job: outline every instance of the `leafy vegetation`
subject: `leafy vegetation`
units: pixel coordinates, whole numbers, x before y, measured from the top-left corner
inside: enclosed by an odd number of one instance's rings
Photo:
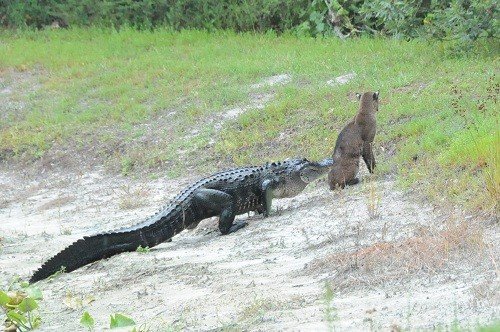
[[[491,323],[492,324],[485,325],[481,325],[477,327],[477,331],[482,332],[492,332],[500,330],[500,321],[496,320]]]
[[[33,330],[40,326],[42,320],[38,312],[38,301],[43,299],[42,292],[37,288],[24,282],[22,282],[18,279],[14,279],[5,291],[0,290],[0,307],[3,311],[6,317],[5,324],[5,331],[18,331],[20,332]]]
[[[77,167],[102,161],[110,170],[127,174],[166,172],[173,176],[186,174],[190,168],[206,173],[229,166],[263,162],[295,156],[321,158],[330,154],[338,132],[358,108],[353,93],[357,91],[381,90],[381,102],[375,146],[381,163],[378,173],[397,173],[402,184],[426,189],[428,195],[447,204],[451,202],[490,213],[494,211],[500,190],[497,96],[499,91],[498,62],[495,56],[486,55],[463,58],[448,58],[445,53],[446,42],[405,41],[361,38],[356,40],[318,39],[287,35],[186,31],[176,33],[169,31],[141,32],[130,29],[115,31],[95,29],[83,30],[65,30],[30,32],[3,32],[0,36],[0,70],[4,73],[1,85],[12,92],[0,96],[6,99],[7,108],[0,120],[0,158],[5,162],[42,160],[75,163]],[[337,83],[335,78],[347,74],[351,79],[344,84]],[[268,78],[289,77],[284,82],[270,84]],[[22,112],[8,106],[22,101]],[[228,116],[238,111],[239,117]]]
[[[110,329],[126,327],[135,326],[136,324],[134,320],[122,314],[118,313],[115,314],[110,316]]]
[[[93,317],[86,311],[82,314],[82,316],[80,320],[80,324],[84,327],[88,329],[89,331],[93,331],[95,326],[95,322]]]
[[[146,253],[150,252],[150,250],[149,246],[143,247],[139,245],[136,250],[139,253]]]
[[[223,1],[211,0],[185,0],[181,1],[139,0],[112,1],[90,0],[79,1],[75,0],[63,1],[51,0],[42,2],[14,0],[6,3],[2,6],[4,13],[0,12],[0,25],[11,27],[32,27],[41,28],[56,22],[63,26],[90,26],[113,27],[130,26],[141,29],[149,29],[157,27],[170,27],[176,29],[232,29],[238,31],[269,30],[284,31],[297,25],[303,16],[302,12],[308,8],[308,0],[265,0],[247,1],[227,0]]]
[[[144,332],[148,330],[142,326],[137,327],[136,322],[131,318],[125,315],[118,313],[114,313],[116,314],[110,315],[110,329],[119,329],[123,331],[124,329],[131,332]],[[93,318],[86,310],[82,315],[80,322],[81,325],[90,331],[93,331],[95,328],[95,322]]]
[[[189,0],[175,1],[145,0],[107,1],[94,0],[46,1],[2,0],[0,8],[0,25],[7,27],[35,27],[39,29],[51,25],[76,27],[80,26],[114,27],[130,26],[140,29],[150,29],[164,27],[175,29],[204,29],[209,30],[228,29],[236,31],[271,31],[280,32],[291,31],[297,34],[313,36],[324,35],[335,35],[342,38],[361,35],[384,35],[402,38],[428,37],[455,40],[451,51],[461,54],[471,51],[472,41],[482,38],[498,38],[498,7],[495,0],[412,0],[408,1],[380,0],[373,1],[353,0],[258,0],[248,1],[226,0]]]
[[[325,283],[324,305],[325,307],[325,318],[328,325],[328,330],[331,331],[335,331],[335,322],[339,317],[338,318],[337,308],[334,306],[333,301],[335,297],[335,295],[332,287],[329,283]]]

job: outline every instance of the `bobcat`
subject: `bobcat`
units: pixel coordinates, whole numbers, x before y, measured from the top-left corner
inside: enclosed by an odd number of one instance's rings
[[[359,183],[357,176],[359,169],[359,160],[361,155],[370,173],[373,173],[376,164],[372,149],[372,144],[376,131],[376,123],[375,114],[378,110],[378,106],[379,92],[366,92],[362,94],[356,94],[360,102],[359,111],[352,121],[345,126],[338,136],[332,156],[333,160],[333,165],[328,175],[328,180],[331,191],[339,185],[342,189],[347,185],[353,185]]]

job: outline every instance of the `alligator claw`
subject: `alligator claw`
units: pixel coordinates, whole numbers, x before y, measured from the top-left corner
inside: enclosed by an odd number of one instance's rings
[[[248,225],[248,223],[246,222],[235,222],[230,228],[228,234],[232,233]]]

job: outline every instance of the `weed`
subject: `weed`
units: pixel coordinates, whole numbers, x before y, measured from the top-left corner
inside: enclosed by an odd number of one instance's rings
[[[146,203],[146,198],[149,194],[149,192],[146,188],[142,187],[137,188],[132,190],[130,186],[123,186],[121,192],[120,196],[118,199],[118,204],[120,209],[127,210],[135,209],[145,205]]]
[[[82,314],[82,316],[80,320],[80,324],[84,327],[88,329],[89,331],[93,331],[94,330],[95,322],[93,317],[86,311]]]
[[[482,325],[478,324],[477,328],[476,326],[476,331],[481,332],[490,332],[499,331],[500,329],[500,320],[496,320],[492,322],[491,323]]]
[[[144,324],[137,326],[136,322],[131,318],[125,315],[118,313],[110,315],[110,329],[117,329],[124,330],[131,332],[148,332],[149,328]],[[93,331],[95,327],[95,322],[93,317],[86,311],[81,315],[80,324],[84,327],[90,331]]]
[[[136,250],[136,252],[141,253],[149,253],[150,251],[150,250],[149,246],[143,247],[139,245]]]
[[[80,309],[83,307],[87,306],[94,301],[95,301],[95,297],[92,295],[84,295],[74,294],[71,290],[67,290],[64,298],[62,302],[66,305],[67,308],[74,310]]]
[[[265,321],[267,316],[269,316],[269,312],[277,309],[280,305],[277,300],[265,299],[255,298],[252,303],[247,306],[241,311],[240,316],[241,321],[251,325],[251,326],[256,325]]]
[[[61,235],[71,235],[72,233],[72,232],[71,228],[67,227],[61,227],[60,232]]]
[[[338,316],[337,309],[334,305],[333,302],[335,295],[334,297],[334,292],[332,287],[329,283],[325,283],[324,303],[325,309],[325,317],[328,324],[328,330],[331,331],[335,331],[335,326],[334,324],[337,319],[338,321]]]
[[[42,321],[38,311],[38,301],[43,299],[42,292],[37,288],[25,282],[22,282],[19,278],[15,278],[5,291],[0,290],[0,306],[2,309],[6,316],[6,331],[10,331],[13,329],[21,332],[34,330],[39,327]]]
[[[368,182],[368,192],[366,196],[367,202],[367,208],[370,221],[376,219],[380,217],[380,205],[381,199],[377,189],[375,181],[371,178]]]
[[[58,270],[60,271],[55,272],[55,273],[48,277],[48,280],[52,280],[56,278],[62,274],[66,272],[66,267],[64,266],[60,266],[62,267]]]

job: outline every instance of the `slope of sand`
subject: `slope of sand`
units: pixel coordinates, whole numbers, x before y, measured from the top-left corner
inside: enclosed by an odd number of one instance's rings
[[[500,256],[498,224],[435,209],[412,194],[399,191],[391,179],[372,179],[366,175],[361,184],[339,192],[330,192],[322,180],[308,187],[304,193],[292,199],[274,200],[272,217],[264,219],[259,216],[239,216],[237,220],[247,220],[250,225],[231,235],[219,236],[216,218],[203,221],[194,231],[186,231],[146,253],[124,253],[38,284],[46,297],[40,303],[40,313],[43,320],[42,331],[78,331],[80,316],[85,309],[96,319],[97,331],[109,327],[109,314],[121,312],[150,327],[151,331],[187,329],[193,331],[226,330],[327,330],[332,327],[337,330],[370,329],[427,328],[456,325],[473,327],[500,317],[499,279],[496,264]],[[98,171],[88,174],[53,174],[40,181],[28,181],[7,172],[0,176],[0,283],[3,288],[16,273],[25,279],[45,260],[82,236],[117,228],[141,221],[196,178],[175,180],[162,179],[141,181],[120,177],[108,177]],[[334,294],[328,298],[327,285]]]

